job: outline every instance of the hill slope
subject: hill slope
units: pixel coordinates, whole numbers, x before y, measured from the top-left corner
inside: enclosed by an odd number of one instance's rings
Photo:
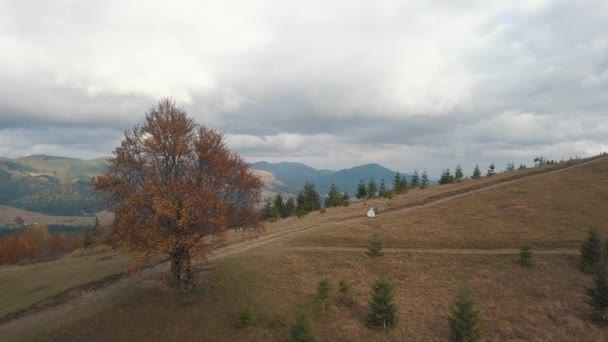
[[[71,216],[90,215],[100,210],[98,201],[91,191],[92,187],[90,177],[103,170],[107,162],[103,160],[85,161],[69,158],[41,156],[33,156],[11,160],[6,158],[0,158],[0,204],[51,215],[67,215]]]
[[[317,340],[356,341],[404,340],[446,340],[450,337],[447,321],[450,303],[463,283],[471,288],[480,311],[484,337],[489,340],[607,340],[608,331],[589,322],[589,308],[585,301],[584,290],[592,280],[577,269],[577,248],[589,228],[597,228],[604,237],[608,237],[605,208],[608,203],[608,158],[582,161],[569,169],[567,164],[524,170],[483,179],[407,193],[390,200],[374,200],[344,208],[331,208],[324,214],[314,213],[301,218],[291,218],[267,225],[267,234],[255,241],[248,241],[218,250],[212,268],[205,266],[199,274],[200,287],[186,298],[162,286],[163,273],[149,273],[142,281],[89,300],[88,304],[70,311],[70,316],[49,323],[48,318],[30,321],[27,332],[34,339],[43,337],[52,340],[206,340],[223,341],[246,340],[283,340],[296,316],[303,312],[309,315]],[[367,328],[364,323],[372,283],[383,274],[392,277],[400,322],[388,333]],[[347,279],[352,283],[354,306],[342,306],[334,294],[329,301],[326,314],[322,316],[320,303],[314,299],[316,284],[326,278],[336,290],[339,279]],[[234,311],[245,306],[253,306],[259,317],[251,328],[238,329],[233,326]],[[390,248],[383,258],[369,258],[363,253],[369,237],[375,234]],[[523,269],[516,262],[521,243],[533,244],[537,266]],[[366,207],[378,205],[382,212],[375,220],[365,217]]]

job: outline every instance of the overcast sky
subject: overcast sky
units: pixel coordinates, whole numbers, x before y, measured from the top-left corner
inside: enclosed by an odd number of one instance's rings
[[[110,155],[125,130],[143,119],[146,111],[161,97],[172,97],[200,123],[225,132],[231,147],[251,161],[299,161],[318,168],[338,169],[373,162],[404,172],[426,168],[434,176],[443,168],[462,164],[467,175],[478,162],[483,169],[492,161],[502,170],[507,160],[529,164],[537,154],[556,159],[597,154],[608,149],[608,1],[468,1],[429,0],[411,1],[249,1],[58,1],[0,0],[0,156],[15,157],[34,154],[62,155],[89,159]]]

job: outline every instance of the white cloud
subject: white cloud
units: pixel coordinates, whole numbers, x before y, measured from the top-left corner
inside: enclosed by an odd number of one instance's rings
[[[278,160],[296,159],[324,167],[341,167],[375,161],[403,170],[415,167],[436,170],[454,164],[488,163],[496,159],[524,160],[539,153],[555,158],[604,150],[608,131],[606,125],[608,56],[608,3],[602,0],[579,2],[532,1],[498,2],[475,0],[453,2],[439,1],[238,1],[69,1],[37,2],[0,0],[0,115],[0,154],[16,155],[38,151],[53,154],[109,154],[108,139],[93,135],[76,153],[62,138],[68,132],[89,132],[101,129],[118,133],[143,118],[145,111],[161,96],[172,96],[201,122],[226,132],[232,146],[250,158]]]

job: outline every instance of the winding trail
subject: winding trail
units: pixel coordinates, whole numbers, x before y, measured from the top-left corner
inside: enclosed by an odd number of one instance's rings
[[[28,329],[28,325],[39,320],[51,321],[63,317],[71,312],[112,296],[129,287],[147,286],[151,283],[158,283],[169,270],[169,262],[164,262],[139,272],[136,277],[124,276],[116,281],[108,284],[101,288],[92,291],[82,290],[76,290],[55,305],[31,312],[25,315],[0,323],[0,336],[8,338]],[[382,215],[400,214],[437,205],[466,196],[499,188],[511,184],[543,175],[563,172],[571,169],[598,162],[607,157],[601,156],[582,162],[555,169],[547,169],[523,175],[515,175],[492,182],[474,185],[466,188],[453,190],[398,207],[385,210]],[[366,248],[356,247],[322,246],[283,247],[276,243],[297,234],[309,231],[319,227],[318,224],[300,225],[279,231],[265,234],[255,238],[215,249],[206,260],[216,260],[262,246],[276,244],[273,249],[289,251],[326,251],[349,252],[364,252]],[[412,248],[384,248],[387,253],[419,253],[442,254],[518,254],[520,250],[511,248],[491,249]],[[535,249],[533,253],[542,254],[576,254],[579,250],[571,248],[556,248],[554,249]],[[344,221],[364,219],[363,215],[353,212],[353,216],[341,218],[334,221]]]

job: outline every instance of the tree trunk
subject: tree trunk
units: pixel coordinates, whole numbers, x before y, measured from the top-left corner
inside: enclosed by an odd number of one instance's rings
[[[191,268],[191,256],[188,248],[181,246],[175,248],[171,255],[171,270],[173,278],[175,285],[181,288],[192,285],[193,281],[193,276]]]

